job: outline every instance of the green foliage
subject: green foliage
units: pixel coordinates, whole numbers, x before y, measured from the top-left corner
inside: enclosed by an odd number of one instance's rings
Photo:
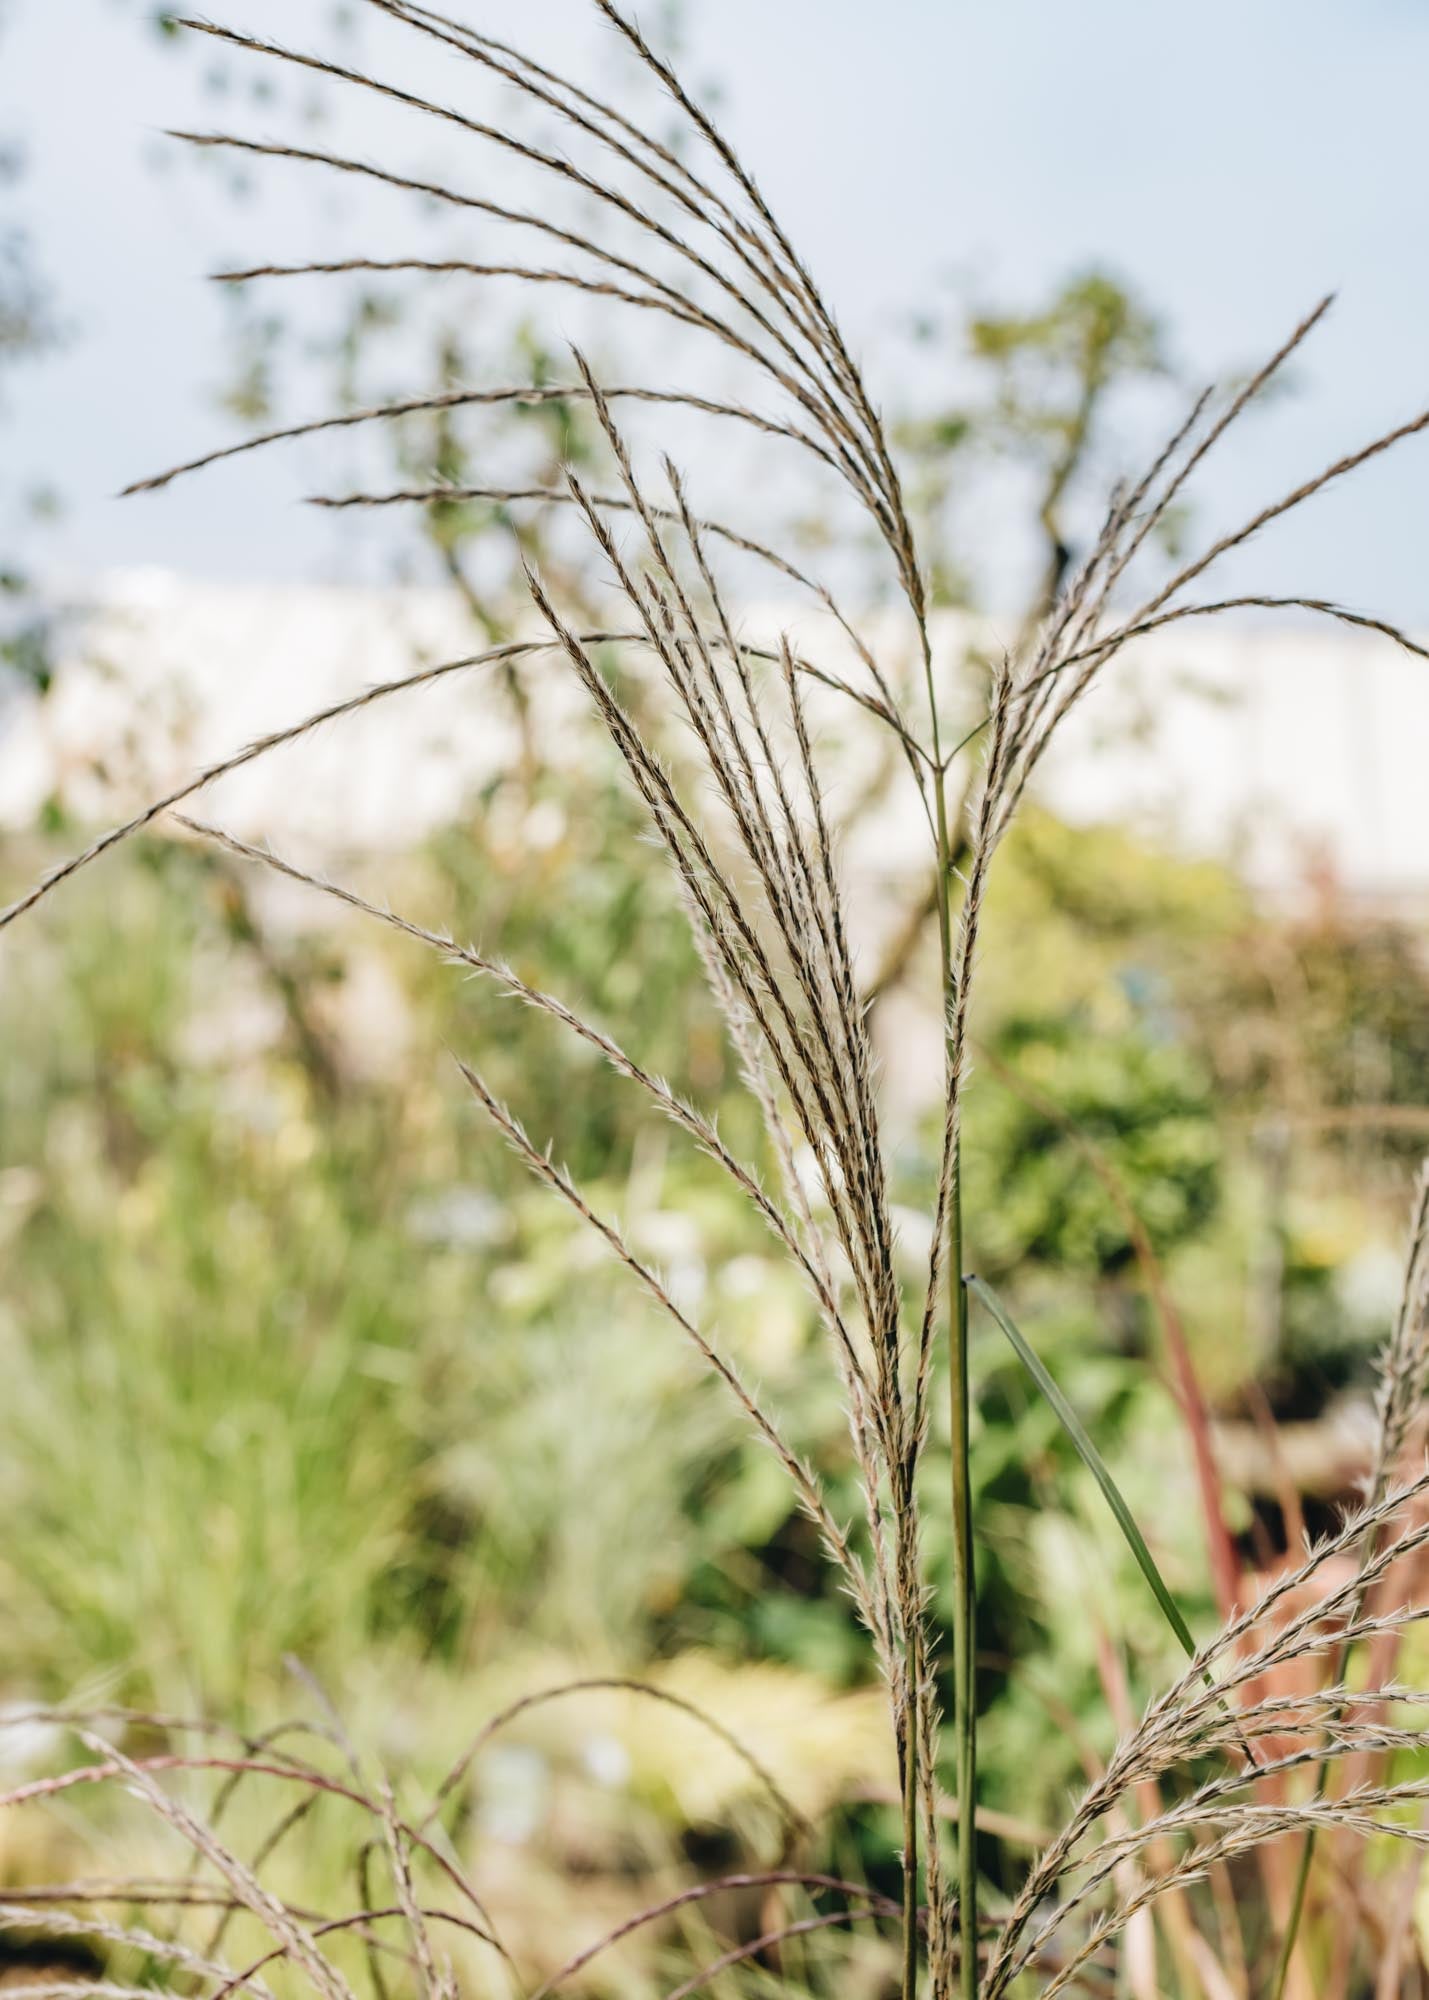
[[[798,1379],[810,1331],[801,1295],[764,1238],[688,1148],[649,1128],[614,1075],[541,1020],[397,940],[377,953],[416,1021],[412,1058],[373,1078],[335,1022],[373,943],[340,927],[321,944],[281,933],[236,879],[196,855],[160,846],[80,893],[3,994],[3,1031],[12,1059],[0,1081],[12,1274],[0,1323],[11,1394],[0,1420],[7,1506],[34,1526],[1,1551],[0,1673],[58,1692],[109,1673],[133,1696],[253,1713],[289,1651],[341,1679],[369,1647],[412,1643],[454,1663],[501,1651],[511,1630],[616,1658],[711,1631],[685,1609],[689,1578],[759,1563],[789,1518],[789,1498],[691,1359],[473,1119],[440,1046],[483,1051],[532,1123],[547,1121],[600,1198],[679,1281],[708,1296],[733,1340],[764,1373]],[[612,866],[629,811],[599,785],[566,789],[569,818],[558,826],[539,791],[437,839],[412,880],[413,895],[463,934],[498,935],[511,958],[623,1033],[684,1086],[719,1096],[732,1076],[660,868]],[[298,1026],[288,1008],[325,963],[330,1004]],[[814,1657],[820,1643],[773,1637],[772,1650]],[[847,1652],[843,1612],[821,1633]]]
[[[538,1018],[410,945],[339,923],[304,936],[275,923],[246,872],[159,844],[92,880],[19,959],[3,998],[6,1225],[5,1503],[36,1530],[6,1543],[0,1673],[56,1691],[111,1671],[132,1694],[256,1707],[285,1650],[336,1675],[369,1650],[413,1645],[453,1667],[499,1652],[512,1629],[602,1658],[713,1644],[726,1658],[782,1658],[843,1685],[863,1658],[854,1622],[778,1475],[667,1333],[474,1120],[435,1049],[479,1052],[498,1086],[679,1281],[782,1404],[793,1433],[852,1512],[853,1476],[842,1412],[825,1382],[807,1304],[759,1229],[687,1144],[652,1122],[611,1071]],[[970,1254],[988,1273],[1010,1272],[1042,1346],[1122,1485],[1155,1492],[1176,1420],[1143,1360],[1154,1339],[1123,1216],[1078,1144],[1094,1143],[1172,1270],[1236,1250],[1247,1166],[1228,1153],[1198,1013],[1208,957],[1235,940],[1241,900],[1217,872],[1166,861],[1107,831],[1077,832],[1033,816],[1011,847],[986,947],[987,1057],[968,1108],[968,1169],[989,1192]],[[715,1109],[732,1144],[759,1157],[756,1133],[659,861],[638,841],[625,795],[594,768],[585,780],[508,781],[373,888],[430,921],[498,948]],[[978,1561],[988,1645],[1077,1681],[1092,1662],[1056,1612],[1049,1508],[1116,1578],[1106,1622],[1160,1657],[1124,1553],[1102,1542],[1074,1453],[995,1336],[980,1348],[974,1483],[989,1525]],[[1334,1272],[1342,1254],[1291,1217],[1283,1337],[1329,1381],[1349,1374]],[[1033,1736],[1046,1754],[1049,1791],[1072,1773],[1069,1755],[1017,1676],[984,1677],[992,1774]],[[409,1025],[387,1058],[367,1058],[359,998],[375,960]],[[1188,1506],[1168,1575],[1194,1605],[1204,1562],[1182,1446]],[[1227,1307],[1182,1294],[1212,1380]],[[923,1196],[931,1159],[919,1150],[901,1162],[909,1205]],[[946,1476],[944,1419],[936,1399],[929,1488]]]
[[[969,1125],[969,1161],[989,1195],[989,1211],[980,1221],[978,1251],[991,1271],[1008,1272],[1028,1263],[1095,1279],[1126,1268],[1135,1253],[1126,1221],[1063,1120],[1094,1145],[1122,1187],[1158,1252],[1169,1252],[1210,1226],[1218,1206],[1220,1142],[1212,1114],[1211,1084],[1189,1051],[1138,1021],[1118,1033],[1095,1032],[1086,1018],[1072,1013],[1005,1023],[995,1043],[999,1065],[1058,1109],[1058,1119],[1011,1087],[998,1088],[996,1070]]]
[[[400,1243],[383,1211],[379,1154],[344,1158],[316,1142],[284,1067],[245,1076],[198,1073],[180,1057],[196,951],[203,943],[167,870],[131,876],[120,910],[91,898],[85,921],[57,937],[39,993],[33,965],[6,995],[6,1045],[50,1043],[49,1071],[7,1063],[4,1114],[12,1201],[21,1210],[4,1315],[8,1504],[31,1522],[31,1533],[7,1539],[0,1662],[56,1691],[96,1674],[120,1672],[128,1686],[187,1701],[202,1697],[245,1709],[289,1650],[357,1647],[372,1626],[421,1465],[411,1418],[421,1343]]]

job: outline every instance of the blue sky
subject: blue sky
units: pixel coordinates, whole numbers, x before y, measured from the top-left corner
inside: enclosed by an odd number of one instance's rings
[[[953,271],[982,298],[1025,300],[1094,259],[1132,280],[1167,319],[1177,357],[1194,380],[1266,352],[1324,289],[1339,290],[1337,312],[1298,372],[1298,392],[1250,429],[1200,487],[1201,519],[1216,526],[1429,400],[1429,166],[1423,109],[1429,78],[1429,0],[1202,0],[1192,9],[1139,0],[946,0],[692,0],[693,74],[721,80],[730,128],[838,306],[883,400],[896,405],[904,386],[891,329]],[[0,510],[40,480],[68,496],[67,514],[47,538],[45,560],[68,574],[153,561],[210,575],[304,578],[343,568],[331,527],[297,505],[310,461],[269,459],[141,504],[108,498],[125,479],[230,432],[211,399],[223,371],[224,313],[200,276],[219,254],[313,247],[313,214],[276,175],[267,196],[239,213],[184,159],[155,174],[161,123],[214,122],[199,63],[173,54],[139,29],[143,0],[12,0],[0,48],[0,132],[19,132],[29,148],[22,207],[74,335],[60,354],[13,377],[0,445]],[[1420,441],[1268,539],[1239,580],[1341,597],[1409,621],[1429,621],[1429,441]],[[510,34],[515,13],[532,51],[586,68],[604,59],[581,0],[461,0],[472,20]],[[231,0],[224,17],[319,46],[330,0]],[[230,98],[221,116],[258,133],[280,129],[279,113]],[[470,87],[466,71],[424,69],[449,95]],[[360,112],[343,137],[379,149]]]

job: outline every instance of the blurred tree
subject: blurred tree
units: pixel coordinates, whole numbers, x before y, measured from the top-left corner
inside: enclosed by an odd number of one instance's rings
[[[0,425],[4,421],[9,374],[14,367],[40,354],[58,338],[51,292],[37,264],[31,240],[18,212],[18,191],[25,169],[24,149],[18,141],[0,130]],[[44,690],[51,676],[50,624],[36,605],[20,545],[10,551],[0,544],[0,664],[27,685]],[[13,526],[0,518],[0,533],[18,545],[23,542],[23,526],[50,511],[54,503],[47,493],[0,493],[0,503],[17,510]],[[0,38],[8,25],[9,0],[0,0]]]
[[[24,150],[15,139],[0,132],[0,195],[5,199],[6,211],[0,214],[0,369],[7,370],[17,360],[40,351],[54,336],[48,290],[36,266],[29,237],[16,215],[9,212],[24,168]],[[0,0],[0,36],[4,33],[10,19],[10,0]]]
[[[1083,477],[1094,467],[1118,393],[1133,383],[1170,373],[1161,323],[1135,293],[1103,270],[1091,269],[1062,282],[1045,304],[1020,314],[977,310],[954,321],[930,315],[915,322],[915,338],[925,346],[966,352],[980,392],[905,421],[898,433],[915,466],[914,487],[918,505],[936,524],[932,584],[935,600],[952,607],[976,604],[979,592],[958,552],[955,506],[965,484],[989,458],[1026,465],[1034,481],[1031,510],[1042,544],[1034,585],[1018,624],[1023,639],[1049,614],[1076,555],[1073,519]],[[902,983],[918,960],[939,905],[938,884],[931,880],[891,939],[867,989],[874,1001]],[[953,813],[955,868],[967,858],[972,775]],[[980,691],[986,663],[974,651],[968,663]]]
[[[1162,324],[1135,292],[1105,271],[1093,267],[1062,282],[1044,303],[1017,314],[981,308],[952,317],[926,316],[914,323],[918,343],[945,352],[964,351],[978,387],[975,394],[905,421],[900,434],[919,471],[921,504],[939,520],[941,590],[946,603],[976,602],[979,592],[957,560],[949,504],[976,456],[1023,463],[1035,479],[1032,508],[1043,546],[1038,573],[1023,619],[1029,627],[1049,612],[1074,557],[1074,510],[1081,477],[1093,469],[1120,391],[1139,381],[1169,374]]]

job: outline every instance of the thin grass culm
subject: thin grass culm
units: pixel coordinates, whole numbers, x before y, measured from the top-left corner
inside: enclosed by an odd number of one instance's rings
[[[935,646],[926,573],[887,429],[826,297],[722,130],[615,0],[590,4],[660,97],[658,131],[521,51],[412,0],[364,0],[367,10],[441,54],[454,99],[440,102],[337,60],[193,19],[178,24],[259,63],[295,66],[442,128],[472,159],[469,183],[223,130],[175,136],[268,169],[368,179],[511,238],[499,262],[345,258],[225,272],[225,283],[257,286],[366,270],[454,273],[579,294],[583,307],[665,323],[692,353],[745,378],[742,392],[602,378],[587,354],[572,349],[562,382],[421,395],[266,432],[137,482],[153,490],[248,449],[442,410],[570,400],[592,419],[604,470],[572,464],[555,487],[425,481],[315,496],[323,507],[435,509],[483,497],[510,511],[559,506],[619,613],[592,629],[535,561],[525,572],[528,627],[511,643],[438,664],[293,721],[146,804],[0,911],[5,930],[119,845],[161,823],[350,908],[534,1009],[589,1049],[738,1191],[803,1285],[844,1404],[858,1518],[847,1520],[756,1384],[553,1151],[561,1135],[529,1131],[472,1050],[457,1050],[452,1081],[528,1172],[578,1220],[721,1387],[780,1469],[863,1625],[899,1776],[900,1866],[896,1897],[805,1864],[810,1830],[792,1810],[769,1867],[730,1879],[844,1899],[736,1946],[677,1989],[689,1994],[755,1954],[849,1923],[897,1930],[902,2000],[985,2000],[1103,1990],[1117,1940],[1148,1911],[1230,1862],[1289,1835],[1310,1851],[1325,1828],[1424,1843],[1421,1780],[1331,1788],[1336,1766],[1390,1741],[1429,1749],[1429,1732],[1388,1728],[1380,1711],[1423,1694],[1353,1685],[1352,1650],[1429,1614],[1383,1598],[1393,1566],[1429,1543],[1425,1481],[1402,1462],[1425,1393],[1426,1214],[1421,1183],[1400,1316],[1385,1361],[1375,1473],[1363,1507],[1223,1629],[1193,1642],[1132,1523],[1128,1540],[1191,1658],[1122,1741],[1010,1897],[988,1898],[979,1877],[977,1556],[969,1445],[975,1397],[970,1297],[989,1302],[964,1252],[980,1190],[965,1180],[962,1141],[986,900],[1003,841],[1062,723],[1137,638],[1178,621],[1270,604],[1357,624],[1422,658],[1407,634],[1322,599],[1189,594],[1264,528],[1429,424],[1425,411],[1322,469],[1163,573],[1154,539],[1199,467],[1311,336],[1330,302],[1318,304],[1249,380],[1219,400],[1204,395],[1140,477],[1123,484],[1041,628],[989,673],[983,720],[959,741]],[[217,778],[365,705],[518,656],[538,671],[572,677],[664,859],[767,1146],[770,1180],[613,1031],[502,961],[178,808]],[[358,1935],[380,1982],[384,1963],[433,2000],[457,1991],[443,1935],[457,1927],[528,1996],[533,1988],[439,1833],[445,1795],[405,1812],[385,1781],[348,1765],[325,1724],[304,1754],[240,1739],[154,1757],[116,1751],[87,1717],[63,1716],[91,1747],[92,1764],[0,1795],[2,1809],[114,1784],[143,1799],[208,1872],[149,1892],[179,1908],[194,1885],[267,1937],[248,1964],[191,1948],[74,1908],[110,1906],[104,1889],[63,1884],[64,1923],[164,1962],[205,2000],[268,1992],[264,1969],[275,1963],[322,2000],[354,2000],[333,1940]],[[913,1291],[900,1265],[883,1105],[813,699],[850,703],[858,727],[881,734],[923,817],[936,871],[942,1056],[940,1150],[927,1195],[930,1253]],[[665,411],[801,463],[870,529],[898,602],[899,644],[874,647],[838,589],[743,522],[706,518],[700,471],[651,458],[633,424]],[[242,1861],[173,1781],[205,1774],[273,1793],[275,1829],[313,1803],[352,1814],[375,1885],[354,1911],[297,1911]],[[752,644],[731,578],[776,576],[814,612],[827,656],[805,627]],[[465,76],[493,77],[563,136],[549,147],[459,108]],[[929,1509],[951,1518],[951,1677],[941,1674],[923,1531]],[[1255,1692],[1270,1669],[1296,1659],[1329,1661],[1328,1686],[1300,1703]],[[492,151],[533,176],[542,200],[518,209],[477,192]],[[926,1491],[924,1446],[944,1394],[951,1442],[952,1493]],[[665,1897],[539,1985],[543,1996],[628,1932],[712,1892]],[[1122,1807],[1174,1777],[1175,1801],[1133,1823]],[[1262,1787],[1295,1771],[1314,1775],[1305,1797]],[[43,1934],[46,1905],[35,1899],[20,1915]],[[914,661],[909,695],[892,657]]]

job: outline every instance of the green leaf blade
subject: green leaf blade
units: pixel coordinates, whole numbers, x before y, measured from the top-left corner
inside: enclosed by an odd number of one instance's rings
[[[1157,1566],[1127,1504],[1081,1420],[1035,1350],[1015,1324],[1002,1303],[982,1279],[972,1274],[963,1281],[1002,1330],[1018,1357],[1055,1412],[1083,1462],[1096,1481],[1167,1622],[1189,1659],[1195,1657],[1195,1642],[1183,1616]]]

